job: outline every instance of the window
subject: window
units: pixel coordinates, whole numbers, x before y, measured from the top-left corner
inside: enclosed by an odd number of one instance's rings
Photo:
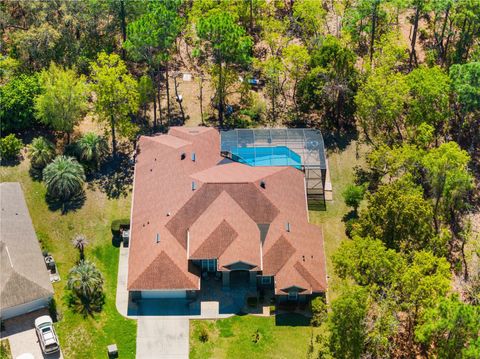
[[[288,300],[297,300],[298,298],[298,292],[296,291],[289,291],[288,294]]]
[[[202,260],[201,264],[202,266],[202,271],[215,272],[217,268],[217,260],[215,259],[209,259],[207,260]]]
[[[262,284],[266,285],[271,284],[272,277],[268,276],[262,276],[261,280],[261,284]]]

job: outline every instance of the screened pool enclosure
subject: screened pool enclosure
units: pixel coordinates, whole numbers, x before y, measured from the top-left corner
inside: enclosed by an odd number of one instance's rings
[[[223,156],[232,160],[253,166],[291,166],[305,172],[307,195],[310,200],[324,200],[326,172],[327,167],[323,137],[319,130],[309,129],[236,129],[234,130],[221,131],[221,151]]]

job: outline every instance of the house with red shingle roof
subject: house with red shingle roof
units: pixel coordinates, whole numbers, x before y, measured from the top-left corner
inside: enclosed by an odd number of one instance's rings
[[[271,287],[278,299],[303,300],[327,290],[325,259],[322,232],[320,228],[309,223],[304,172],[291,166],[251,166],[221,156],[219,132],[215,128],[200,127],[195,128],[172,127],[167,134],[140,138],[137,148],[131,218],[129,259],[127,289],[144,298],[171,298],[194,297],[201,288],[202,279],[211,273],[222,280],[224,286],[229,286],[231,273],[238,271],[248,272],[249,285]]]

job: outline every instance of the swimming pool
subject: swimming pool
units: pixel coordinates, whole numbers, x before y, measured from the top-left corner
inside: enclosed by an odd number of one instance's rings
[[[233,147],[229,149],[232,155],[232,159],[241,163],[247,164],[251,166],[292,166],[301,169],[301,157],[296,153],[285,146],[278,146],[274,147]]]

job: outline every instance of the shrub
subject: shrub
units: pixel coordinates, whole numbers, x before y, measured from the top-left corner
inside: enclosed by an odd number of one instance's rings
[[[311,325],[315,326],[319,326],[326,320],[327,316],[327,306],[323,298],[321,297],[316,297],[311,301],[312,313]]]
[[[35,137],[32,141],[28,148],[28,156],[31,160],[31,166],[36,169],[41,170],[45,167],[54,159],[55,155],[55,146],[49,141],[43,137]]]
[[[127,227],[127,229],[130,225],[130,220],[128,219],[116,219],[118,220],[113,220],[111,224],[111,230],[113,235],[116,236],[120,234],[120,229],[123,227]]]
[[[92,171],[99,169],[102,162],[108,154],[108,146],[107,142],[104,137],[103,137],[91,132],[87,132],[73,145],[73,150],[78,160],[88,169]]]
[[[23,142],[19,139],[13,134],[12,134],[0,139],[0,156],[2,160],[14,160],[19,156],[20,152],[23,147]]]
[[[85,260],[83,260],[71,269],[68,275],[67,288],[72,291],[70,299],[70,305],[75,307],[77,310],[85,315],[101,311],[104,303],[103,287],[104,281],[102,274],[93,263]]]
[[[85,176],[83,167],[73,158],[64,156],[57,156],[52,163],[46,166],[43,172],[43,178],[47,187],[47,193],[48,195],[58,199],[67,200],[82,192]]]
[[[358,219],[356,218],[351,218],[345,222],[345,232],[347,236],[347,237],[352,238],[352,234],[355,229],[355,225],[358,223]]]
[[[358,208],[360,204],[360,203],[363,199],[365,192],[365,190],[363,186],[359,186],[351,184],[351,185],[347,186],[342,195],[344,199],[346,205],[353,208],[356,213]]]
[[[261,333],[260,333],[259,329],[257,329],[252,336],[252,341],[255,345],[256,344],[260,341],[261,337]]]
[[[199,340],[203,343],[204,343],[208,342],[209,338],[209,334],[207,329],[204,327],[203,326],[200,330],[199,336]]]
[[[34,99],[41,91],[37,75],[27,75],[23,74],[12,79],[3,86],[0,86],[0,132],[11,132],[26,129],[32,127],[35,118],[34,111]]]

